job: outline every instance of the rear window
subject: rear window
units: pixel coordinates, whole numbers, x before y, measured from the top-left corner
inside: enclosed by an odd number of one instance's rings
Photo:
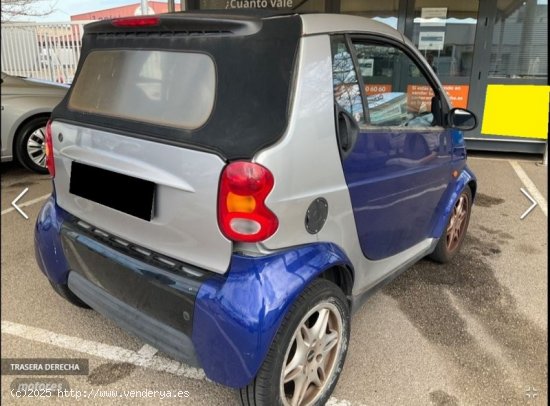
[[[203,53],[161,51],[156,50],[95,50],[87,56],[70,97],[69,107],[77,111],[191,130],[201,127],[209,118],[214,105],[216,85],[216,73],[214,63],[210,56]]]

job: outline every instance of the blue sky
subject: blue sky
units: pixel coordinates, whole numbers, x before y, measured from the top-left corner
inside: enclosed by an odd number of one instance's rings
[[[141,0],[44,0],[46,1],[39,2],[36,9],[44,9],[51,5],[55,11],[51,14],[46,16],[40,17],[25,18],[25,20],[30,20],[40,22],[57,22],[70,21],[70,16],[87,12],[105,9],[131,4],[137,4],[141,3]],[[159,1],[166,2],[166,0],[156,0]],[[178,5],[176,5],[176,9],[180,9]],[[176,4],[178,4],[178,0],[176,0]]]

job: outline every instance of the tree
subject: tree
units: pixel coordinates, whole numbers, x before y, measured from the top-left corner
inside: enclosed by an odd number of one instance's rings
[[[18,17],[35,17],[49,15],[54,11],[54,4],[48,1],[38,0],[1,0],[1,21],[3,22],[11,20]]]

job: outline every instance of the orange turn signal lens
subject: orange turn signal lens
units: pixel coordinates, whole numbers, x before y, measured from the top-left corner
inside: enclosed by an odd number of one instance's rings
[[[243,196],[235,194],[236,193],[229,192],[227,196],[227,208],[228,212],[247,213],[251,213],[255,211],[256,205],[256,199],[252,196]]]

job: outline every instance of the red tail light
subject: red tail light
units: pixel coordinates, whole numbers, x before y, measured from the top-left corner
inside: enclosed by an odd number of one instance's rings
[[[258,164],[240,161],[229,164],[224,170],[221,176],[218,210],[218,218],[220,229],[226,237],[234,241],[243,242],[257,242],[262,241],[274,234],[278,226],[278,220],[274,213],[269,210],[265,204],[265,199],[274,187],[274,178],[269,170]]]
[[[146,17],[140,16],[136,17],[120,18],[114,19],[110,22],[115,26],[120,27],[139,27],[154,26],[158,25],[160,21],[159,17],[152,16]]]
[[[45,142],[44,140],[45,146],[46,166],[52,178],[55,177],[55,166],[53,150],[52,132],[51,128],[52,124],[51,120],[49,120],[46,127]]]

